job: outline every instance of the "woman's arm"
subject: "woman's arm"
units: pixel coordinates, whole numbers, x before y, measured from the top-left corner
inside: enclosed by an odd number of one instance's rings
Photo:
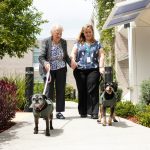
[[[99,61],[100,73],[104,74],[102,73],[104,73],[104,62],[105,54],[103,48],[100,48],[99,53]]]
[[[71,68],[71,60],[68,54],[67,47],[67,41],[62,39],[62,44],[64,49],[64,53],[65,57],[64,56],[66,63],[67,61],[67,63]]]
[[[71,57],[71,68],[74,69],[77,67],[77,64],[75,60],[76,60],[77,50],[77,46],[74,46],[71,52],[70,59]]]

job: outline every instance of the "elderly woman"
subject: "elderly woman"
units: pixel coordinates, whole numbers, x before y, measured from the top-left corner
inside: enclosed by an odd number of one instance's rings
[[[65,119],[64,115],[61,113],[65,111],[65,94],[66,76],[67,68],[66,64],[67,62],[70,67],[71,62],[67,52],[67,44],[66,40],[62,39],[62,34],[63,30],[62,26],[58,25],[54,25],[51,29],[51,36],[45,40],[39,57],[39,61],[41,65],[42,65],[44,70],[39,71],[41,72],[42,75],[42,71],[46,73],[46,72],[50,70],[51,78],[51,83],[50,81],[48,88],[47,86],[46,96],[51,99],[54,100],[54,84],[55,82],[56,96],[56,118],[61,119]]]
[[[71,52],[72,62],[74,65],[74,69],[73,73],[75,78],[78,91],[78,97],[79,101],[78,106],[78,111],[82,118],[87,116],[87,114],[91,115],[92,120],[93,119],[97,119],[98,117],[99,103],[99,84],[100,72],[103,73],[104,71],[104,53],[103,49],[101,45],[98,41],[95,40],[93,26],[88,24],[84,27],[83,27],[81,31],[78,39]]]

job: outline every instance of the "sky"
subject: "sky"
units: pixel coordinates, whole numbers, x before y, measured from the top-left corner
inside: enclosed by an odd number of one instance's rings
[[[77,37],[81,30],[82,26],[83,26],[89,22],[92,15],[93,9],[92,0],[34,0],[33,6],[37,8],[38,10],[39,11],[43,13],[43,17],[41,18],[48,20],[49,22],[44,24],[41,26],[42,30],[40,35],[36,37],[38,37],[38,39],[48,38],[46,37],[50,36],[50,29],[53,24],[58,24],[62,25],[64,29],[62,37],[66,39],[72,39],[77,38]]]

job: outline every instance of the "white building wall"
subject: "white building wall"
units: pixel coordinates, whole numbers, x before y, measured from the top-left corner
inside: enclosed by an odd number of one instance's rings
[[[150,61],[150,19],[150,9],[146,9],[142,11],[141,11],[139,15],[135,20],[135,22],[130,23],[130,28],[128,28],[128,33],[121,29],[119,32],[124,35],[128,35],[128,47],[129,65],[129,98],[133,103],[137,103],[140,101],[140,97],[141,93],[140,88],[142,81],[145,80],[150,79],[150,71],[149,67]],[[117,37],[116,43],[119,42],[120,42],[118,38]],[[116,2],[122,1],[120,0],[116,0]],[[127,0],[130,1],[137,1],[135,0]]]
[[[33,61],[33,55],[31,51],[28,52],[28,53],[23,56],[25,57],[18,59],[20,58],[14,57],[10,58],[8,55],[6,56],[1,60],[0,61],[0,77],[7,76],[21,75],[25,75],[25,67],[32,67]]]
[[[143,80],[146,80],[150,78],[150,71],[149,67],[150,63],[150,27],[136,27],[135,30],[135,47],[136,51],[134,59],[136,67],[136,72],[134,74],[135,81],[136,81],[134,86],[135,92],[133,93],[133,97],[137,97],[137,101],[141,100],[140,99],[141,92],[140,91],[140,86]],[[132,97],[133,101],[135,100]]]

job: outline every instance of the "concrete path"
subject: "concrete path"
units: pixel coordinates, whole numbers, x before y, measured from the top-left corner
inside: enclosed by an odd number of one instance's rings
[[[40,119],[39,126],[39,134],[33,134],[34,123],[33,118],[33,113],[27,113],[21,112],[16,114],[16,118],[14,120],[17,124],[11,128],[4,132],[0,133],[0,150],[97,150],[150,150],[150,129],[136,124],[124,119],[120,118],[118,123],[113,123],[113,126],[108,126],[104,127],[100,124],[98,124],[95,120],[88,118],[80,118],[78,114],[77,108],[77,104],[72,102],[66,102],[66,111],[64,114],[66,118],[65,120],[61,120],[55,119],[55,111],[54,116],[53,125],[55,129],[51,132],[51,136],[47,137],[44,135],[45,123],[44,119]]]

